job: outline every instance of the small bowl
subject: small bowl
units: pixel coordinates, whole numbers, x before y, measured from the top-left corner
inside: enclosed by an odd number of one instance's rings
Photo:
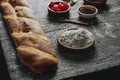
[[[95,41],[94,35],[89,31],[85,29],[81,28],[66,28],[68,29],[64,29],[59,32],[57,38],[58,43],[64,47],[68,49],[79,51],[85,50],[88,49],[94,45]]]
[[[87,4],[98,6],[105,5],[107,1],[108,0],[85,0],[83,1]]]
[[[69,12],[71,8],[69,3],[67,3],[68,5],[68,9],[63,11],[55,11],[50,8],[50,2],[47,6],[48,11],[48,15],[51,17],[56,17],[54,18],[59,17],[68,17],[69,16]],[[59,2],[55,2],[56,4],[63,3],[63,1]]]
[[[96,7],[89,5],[85,5],[81,6],[78,10],[78,14],[79,12],[80,17],[85,18],[94,18],[97,13],[98,13],[98,9]]]

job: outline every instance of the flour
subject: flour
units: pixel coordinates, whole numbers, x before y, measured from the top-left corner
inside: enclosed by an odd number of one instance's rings
[[[110,11],[111,12],[116,12],[120,11],[120,7],[113,7],[115,8],[111,8]]]
[[[106,23],[105,24],[107,29],[109,30],[113,28],[115,26],[110,25],[112,24]]]
[[[94,30],[94,33],[97,37],[104,38],[104,34],[103,36],[98,30]]]
[[[76,48],[84,47],[85,46],[91,43],[93,39],[93,34],[90,32],[84,29],[79,29],[75,30],[77,29],[73,30],[75,29],[71,30],[62,31],[62,34],[60,36],[60,41],[64,44],[71,47]]]
[[[114,34],[114,28],[115,30],[114,26],[110,25],[112,24],[106,23],[104,24],[106,25],[105,28],[106,28],[105,31],[105,35],[111,37],[112,38],[116,38],[117,36],[118,35]]]

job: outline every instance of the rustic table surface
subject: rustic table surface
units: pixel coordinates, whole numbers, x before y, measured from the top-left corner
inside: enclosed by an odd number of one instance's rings
[[[39,22],[41,26],[44,30],[48,37],[57,55],[59,62],[58,67],[58,71],[57,69],[56,73],[46,74],[43,75],[35,74],[23,65],[21,63],[19,59],[13,43],[10,37],[2,18],[2,14],[0,12],[0,33],[1,43],[3,51],[3,54],[7,63],[7,65],[9,72],[11,80],[57,80],[64,79],[72,77],[79,76],[84,74],[102,70],[104,69],[108,69],[108,68],[120,65],[120,17],[120,1],[118,0],[108,0],[106,5],[98,8],[99,11],[97,15],[94,19],[88,20],[84,20],[85,21],[89,22],[92,24],[90,26],[86,26],[68,23],[60,23],[50,19],[47,13],[47,9],[46,7],[50,0],[28,0],[28,2],[33,10],[34,10],[35,15]],[[58,31],[65,28],[69,28],[71,27],[77,27],[84,28],[92,32],[95,36],[96,40],[95,44],[93,48],[87,52],[81,53],[83,52],[72,52],[62,48],[58,45],[56,38]],[[78,0],[78,1],[75,5],[71,7],[70,14],[69,18],[75,20],[83,20],[83,19],[80,18],[77,12],[77,10],[81,5],[85,5],[83,4],[83,0]]]

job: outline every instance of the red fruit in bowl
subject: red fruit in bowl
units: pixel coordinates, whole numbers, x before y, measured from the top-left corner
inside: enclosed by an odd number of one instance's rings
[[[57,11],[63,11],[67,10],[69,6],[67,2],[60,2],[58,3],[54,2],[50,2],[49,6],[52,10]]]
[[[60,10],[57,4],[55,4],[52,8],[52,10],[56,11],[60,11]]]
[[[63,4],[66,11],[68,8],[68,3],[67,2],[63,2]]]
[[[55,2],[50,2],[50,7],[53,7],[55,4]]]
[[[58,6],[61,11],[64,11],[65,9],[65,8],[64,4],[60,3],[59,2]]]

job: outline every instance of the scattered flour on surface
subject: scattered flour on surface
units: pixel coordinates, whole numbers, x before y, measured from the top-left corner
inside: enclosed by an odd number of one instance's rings
[[[110,25],[112,24],[106,23],[104,24],[107,26],[104,26],[108,29],[110,29],[114,27],[115,26]]]
[[[103,36],[98,30],[94,30],[94,34],[97,36],[95,37],[104,38],[104,34]]]
[[[111,7],[110,12],[116,12],[120,11],[120,7],[114,7],[116,8],[112,8]]]
[[[113,31],[115,29],[114,26],[110,25],[112,24],[106,23],[105,24],[105,35],[111,37],[112,38],[116,38],[118,36],[114,34]]]

